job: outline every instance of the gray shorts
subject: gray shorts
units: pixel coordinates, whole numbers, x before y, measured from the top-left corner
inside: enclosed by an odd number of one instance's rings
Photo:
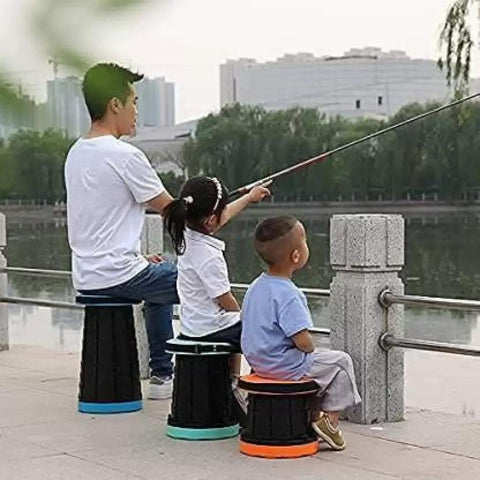
[[[359,404],[361,400],[356,384],[352,361],[350,356],[346,353],[342,351],[328,350],[322,350],[313,352],[313,363],[307,375],[316,381],[321,388],[317,396],[320,409],[329,412],[342,411],[347,408]]]

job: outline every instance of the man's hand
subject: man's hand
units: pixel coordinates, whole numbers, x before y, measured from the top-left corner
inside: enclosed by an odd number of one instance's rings
[[[263,185],[254,187],[253,189],[248,192],[245,196],[249,202],[250,203],[256,203],[263,200],[271,195],[270,189],[266,188],[266,187],[270,185],[272,183],[271,181]]]
[[[148,254],[150,255],[145,255],[146,260],[150,263],[159,263],[163,262],[163,256],[162,258],[161,254]]]

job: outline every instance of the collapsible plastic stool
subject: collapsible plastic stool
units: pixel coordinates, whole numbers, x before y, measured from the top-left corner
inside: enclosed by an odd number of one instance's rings
[[[85,306],[83,337],[78,404],[78,410],[83,413],[100,413],[105,414],[130,412],[142,410],[142,397],[139,370],[139,366],[132,305],[141,302],[123,298],[94,295],[77,295],[76,302]]]
[[[166,432],[168,436],[179,439],[192,440],[209,440],[226,438],[238,435],[239,427],[233,407],[233,397],[230,376],[229,358],[232,352],[232,346],[227,343],[201,342],[174,339],[167,342],[167,351],[176,355],[173,391],[170,416],[168,416]]]
[[[248,403],[247,424],[241,433],[240,442],[240,451],[246,455],[267,458],[293,458],[312,455],[318,452],[319,447],[317,435],[311,427],[309,411],[309,405],[311,398],[319,391],[319,386],[315,381],[308,379],[297,381],[280,381],[268,379],[253,374],[240,378],[238,387],[248,392]]]

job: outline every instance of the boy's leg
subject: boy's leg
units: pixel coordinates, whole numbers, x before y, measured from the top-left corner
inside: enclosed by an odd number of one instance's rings
[[[346,445],[341,432],[338,427],[339,412],[348,407],[355,405],[361,401],[356,385],[352,362],[350,356],[344,352],[336,351],[323,351],[314,353],[314,362],[308,374],[322,387],[316,400],[316,406],[312,413],[313,427],[319,436],[329,444],[334,450],[343,450]]]

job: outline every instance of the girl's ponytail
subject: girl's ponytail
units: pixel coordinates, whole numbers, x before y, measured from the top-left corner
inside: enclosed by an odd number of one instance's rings
[[[174,249],[177,255],[182,255],[185,250],[185,239],[184,234],[186,226],[186,213],[187,206],[184,198],[176,198],[164,209],[163,216],[164,218],[163,223],[171,238]]]
[[[228,193],[224,185],[216,178],[202,176],[190,178],[182,187],[179,198],[174,199],[165,209],[163,213],[164,221],[164,226],[172,241],[173,247],[177,255],[182,255],[185,251],[185,230],[187,226],[192,229],[200,232],[204,231],[203,221],[214,213],[219,219],[228,202]]]

